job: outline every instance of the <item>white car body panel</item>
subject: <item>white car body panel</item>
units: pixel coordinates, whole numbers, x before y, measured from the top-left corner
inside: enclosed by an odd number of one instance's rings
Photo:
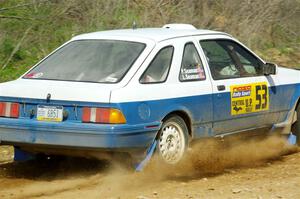
[[[280,67],[278,67],[277,74],[279,84],[282,85],[292,84],[299,83],[300,81],[300,70],[298,71],[292,69]]]
[[[41,99],[46,99],[48,93],[52,94],[51,95],[51,99],[54,100],[82,101],[85,102],[100,102],[109,103],[111,89],[118,87],[118,85],[108,84],[87,83],[79,82],[58,81],[48,80],[39,80],[19,79],[17,80],[1,84],[0,90],[1,96],[8,97],[28,98]]]
[[[151,53],[148,58],[143,64],[137,72],[136,74],[127,86],[121,89],[117,89],[112,92],[111,102],[115,103],[120,102],[142,101],[151,100],[155,100],[172,98],[193,96],[198,95],[206,95],[212,93],[210,78],[206,78],[206,80],[194,82],[180,82],[178,76],[180,69],[181,65],[181,61],[183,54],[183,46],[188,42],[194,42],[195,46],[198,48],[196,41],[192,38],[184,37],[180,38],[166,40],[161,42],[157,44],[156,48]],[[164,47],[171,45],[175,47],[174,55],[173,56],[173,60],[166,83],[162,87],[162,84],[141,84],[139,80],[143,73],[159,50]],[[210,72],[204,67],[205,73],[206,75]],[[179,86],[183,84],[186,86]],[[151,93],[149,96],[149,92]]]

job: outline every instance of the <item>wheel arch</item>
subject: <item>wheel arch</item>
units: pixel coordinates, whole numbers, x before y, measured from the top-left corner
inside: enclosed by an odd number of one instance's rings
[[[300,105],[300,97],[296,100],[295,109],[296,110]]]
[[[176,115],[182,118],[184,121],[186,125],[188,130],[188,134],[191,139],[193,137],[192,124],[192,120],[190,115],[187,111],[181,110],[175,110],[170,112],[162,119],[162,122],[166,121],[168,119],[174,115]]]
[[[299,107],[300,109],[300,96],[296,101],[296,103],[295,103],[293,112],[297,115],[296,112],[298,109]],[[300,118],[296,118],[298,119],[295,121],[300,120]],[[298,113],[298,115],[299,115],[299,114]],[[292,123],[293,125],[293,122]]]

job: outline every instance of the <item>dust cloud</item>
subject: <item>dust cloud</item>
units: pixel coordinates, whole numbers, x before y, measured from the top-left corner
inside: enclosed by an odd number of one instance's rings
[[[285,137],[280,136],[267,136],[269,137],[247,138],[234,137],[223,139],[206,139],[193,144],[188,151],[186,156],[183,161],[176,165],[173,166],[162,164],[158,157],[153,157],[151,161],[144,170],[143,172],[137,173],[124,168],[119,165],[114,165],[106,179],[106,183],[113,184],[116,190],[120,192],[142,186],[149,186],[158,182],[171,180],[180,181],[198,179],[218,175],[238,169],[253,167],[268,165],[269,162],[274,161],[280,161],[282,155],[290,153],[296,152],[297,148],[288,144]]]
[[[166,165],[161,162],[158,157],[154,156],[143,172],[135,172],[133,169],[116,162],[97,161],[78,159],[56,160],[51,160],[22,163],[6,163],[0,166],[2,180],[0,188],[2,191],[2,198],[34,198],[42,196],[45,197],[56,197],[57,194],[66,195],[78,198],[77,194],[84,190],[84,193],[91,198],[105,198],[114,195],[123,197],[126,192],[126,198],[136,198],[137,195],[147,193],[151,190],[155,190],[161,184],[170,183],[175,186],[179,183],[202,179],[233,172],[239,172],[240,169],[264,166],[268,167],[270,163],[281,160],[285,154],[300,150],[287,144],[286,138],[278,136],[264,137],[247,138],[243,137],[229,137],[222,139],[204,139],[198,142],[192,144],[183,161],[177,165],[173,166]],[[14,192],[16,185],[22,188],[22,192]]]

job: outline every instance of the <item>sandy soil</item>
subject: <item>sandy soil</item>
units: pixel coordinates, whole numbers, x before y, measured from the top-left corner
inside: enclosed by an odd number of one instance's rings
[[[138,173],[132,171],[112,162],[81,159],[76,158],[54,159],[15,163],[11,162],[12,154],[12,147],[0,146],[0,198],[81,198],[122,198],[137,198],[141,199],[152,198],[241,198],[300,198],[300,150],[295,147],[291,147],[280,137],[269,137],[262,139],[248,139],[204,140],[193,145],[184,161],[176,167],[170,167],[162,164],[154,159],[147,167],[144,172]]]

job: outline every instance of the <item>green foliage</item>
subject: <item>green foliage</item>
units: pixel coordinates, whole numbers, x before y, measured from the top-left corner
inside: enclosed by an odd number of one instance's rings
[[[1,49],[1,53],[5,54],[3,55],[5,56],[9,56],[9,54],[13,51],[14,47],[12,40],[10,38],[6,38],[3,42],[2,46],[3,46]]]
[[[167,1],[147,0],[132,1],[128,0],[112,0],[108,1],[100,0],[14,0],[0,1],[0,82],[11,80],[16,78],[49,53],[73,36],[81,33],[121,28],[131,28],[133,21],[137,23],[138,27],[160,27],[166,23],[190,23],[199,28],[215,29],[227,32],[238,38],[260,54],[265,59],[293,66],[300,67],[300,55],[299,51],[300,41],[299,29],[300,25],[300,13],[300,1],[272,0],[243,0],[239,1],[233,0],[202,1],[196,0],[171,0]],[[20,43],[20,48],[15,52],[5,69],[1,69]],[[30,28],[24,40],[20,42],[25,33]]]

